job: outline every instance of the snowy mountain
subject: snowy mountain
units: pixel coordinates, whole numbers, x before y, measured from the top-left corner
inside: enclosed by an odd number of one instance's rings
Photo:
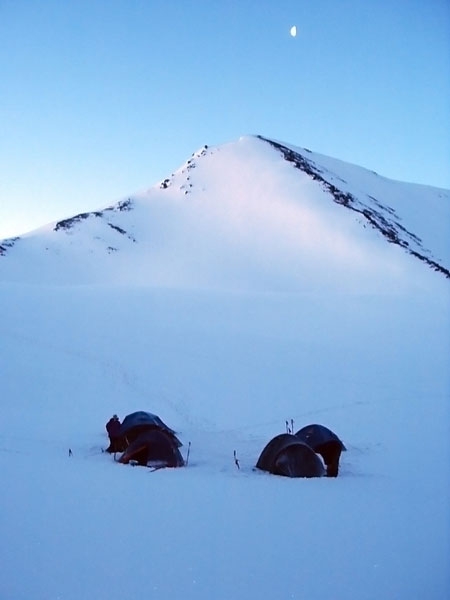
[[[0,242],[0,276],[7,280],[61,283],[119,282],[169,286],[242,289],[265,288],[303,290],[325,284],[353,285],[356,276],[360,285],[372,287],[379,278],[400,282],[411,277],[411,256],[445,277],[450,277],[450,193],[444,190],[390,181],[362,168],[262,138],[245,137],[235,142],[212,148],[205,147],[196,153],[174,174],[146,192],[123,200],[112,206],[68,218],[19,238]]]
[[[104,209],[72,217],[0,244],[0,376],[2,395],[0,434],[1,600],[120,600],[127,597],[202,600],[324,600],[416,600],[449,598],[450,414],[450,287],[450,195],[446,190],[391,181],[367,170],[296,147],[255,137],[246,137],[232,143],[198,151],[177,172],[155,186]],[[338,478],[290,479],[254,470],[260,453],[270,438],[285,431],[287,422],[297,428],[318,422],[334,430],[346,445]],[[185,459],[190,446],[188,467],[155,471],[118,464],[107,452],[106,422],[114,412],[121,417],[138,410],[152,411],[177,432]]]

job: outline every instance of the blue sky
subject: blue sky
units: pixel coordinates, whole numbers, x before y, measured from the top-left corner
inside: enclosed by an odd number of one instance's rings
[[[261,134],[364,166],[391,178],[450,188],[450,3],[446,0],[276,0],[53,0],[0,0],[0,237],[16,235],[60,218],[103,206],[152,185],[170,174],[201,146],[225,143],[247,134]],[[289,35],[290,26],[297,25],[297,38]]]

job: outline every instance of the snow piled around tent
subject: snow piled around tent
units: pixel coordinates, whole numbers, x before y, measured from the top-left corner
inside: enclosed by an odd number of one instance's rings
[[[115,600],[138,597],[234,600],[311,599],[440,599],[449,596],[449,475],[450,323],[448,280],[368,231],[363,232],[335,206],[318,208],[309,194],[320,194],[305,177],[297,184],[264,146],[264,181],[242,182],[248,172],[237,172],[244,154],[239,145],[217,148],[233,165],[226,174],[217,162],[189,180],[195,189],[207,188],[211,211],[175,183],[180,171],[150,208],[143,200],[136,200],[137,219],[132,211],[121,213],[120,227],[139,241],[126,240],[118,253],[100,252],[88,218],[69,238],[74,245],[49,245],[44,261],[37,250],[62,232],[43,232],[23,238],[10,253],[20,275],[12,282],[12,269],[2,276],[0,365],[3,397],[0,427],[0,465],[4,490],[0,498],[2,572],[0,598],[16,600]],[[296,429],[316,421],[334,429],[346,446],[338,479],[286,479],[253,470],[262,447],[293,418]],[[114,411],[122,417],[135,410],[153,411],[178,432],[184,456],[192,443],[188,468],[156,471],[119,465],[101,451],[107,444],[104,424]],[[304,188],[302,212],[310,218],[299,241],[289,228],[296,213],[292,184]],[[426,204],[415,203],[414,218],[405,203],[402,215],[428,226],[430,233],[442,226]],[[123,254],[123,271],[118,284],[112,281],[111,259]],[[231,190],[252,189],[257,188],[247,203],[231,202]],[[326,265],[335,241],[339,242],[328,278]],[[220,197],[228,206],[213,202],[226,180],[230,184]],[[358,279],[366,266],[377,279]],[[273,201],[282,186],[286,186],[282,204]],[[43,283],[31,271],[41,264]],[[145,265],[152,285],[142,285]],[[286,237],[277,245],[275,234],[286,230]],[[91,257],[91,264],[82,262],[83,252]],[[342,285],[335,271],[348,276]],[[239,457],[240,470],[234,465],[233,452]],[[97,284],[89,278],[104,273]],[[277,180],[272,191],[265,184]]]

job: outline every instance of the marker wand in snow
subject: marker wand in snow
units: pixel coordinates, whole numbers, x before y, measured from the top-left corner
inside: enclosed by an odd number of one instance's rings
[[[189,440],[187,454],[185,464],[185,466],[188,466],[190,451],[191,446],[191,442]]]

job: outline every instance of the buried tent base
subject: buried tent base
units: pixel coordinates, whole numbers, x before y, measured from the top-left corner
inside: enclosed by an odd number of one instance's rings
[[[119,463],[128,464],[136,462],[142,466],[158,466],[163,465],[166,467],[181,467],[185,464],[178,447],[178,440],[167,432],[162,430],[151,429],[141,433],[128,447],[119,459]]]
[[[293,434],[285,433],[276,436],[265,446],[257,462],[256,467],[261,470],[271,472],[269,473],[291,477],[320,477],[324,475],[325,471],[322,461],[312,448],[303,442]]]

